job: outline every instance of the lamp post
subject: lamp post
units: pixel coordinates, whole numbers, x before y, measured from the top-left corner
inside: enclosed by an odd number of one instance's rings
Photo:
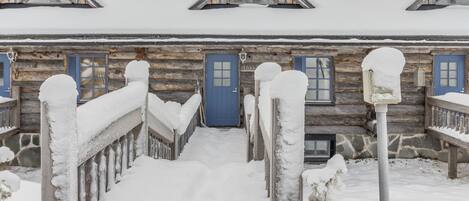
[[[372,104],[375,106],[377,125],[377,142],[378,152],[379,174],[379,191],[380,201],[390,201],[389,188],[389,174],[388,151],[388,139],[386,114],[388,110],[388,104],[398,104],[401,100],[400,75],[405,65],[405,59],[402,52],[393,48],[384,47],[372,51],[366,56],[362,64],[364,95],[365,102]]]

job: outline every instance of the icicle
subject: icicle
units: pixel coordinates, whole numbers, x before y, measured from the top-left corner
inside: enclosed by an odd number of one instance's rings
[[[122,166],[121,164],[122,168],[120,169],[122,169],[121,174],[124,174],[128,167],[128,142],[126,136],[125,138],[124,136],[122,144],[123,142],[122,159]]]
[[[116,155],[116,164],[115,168],[116,172],[116,180],[117,182],[120,181],[121,177],[121,171],[122,157],[122,153],[121,144],[119,140],[117,144]]]
[[[98,165],[96,162],[95,157],[93,157],[91,163],[91,169],[90,173],[91,177],[90,192],[90,201],[98,201]]]
[[[104,200],[106,189],[106,157],[103,150],[100,155],[99,170],[99,196],[98,200],[102,201],[103,200]]]
[[[129,136],[129,167],[132,167],[133,166],[134,156],[134,137],[132,133]]]
[[[86,185],[85,178],[85,166],[84,164],[80,166],[79,171],[80,178],[79,179],[80,184],[79,187],[79,200],[82,201],[86,201],[86,188],[85,183]]]
[[[110,147],[109,145],[109,153],[108,168],[107,177],[108,183],[107,181],[107,186],[106,190],[109,191],[110,191],[115,183],[115,154],[114,150],[111,145]]]

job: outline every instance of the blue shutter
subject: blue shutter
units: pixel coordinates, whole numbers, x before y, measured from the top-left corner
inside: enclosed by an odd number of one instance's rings
[[[0,96],[6,97],[10,97],[10,93],[11,89],[10,84],[10,60],[9,60],[7,55],[5,54],[0,54],[0,63],[4,64],[3,65],[3,82],[1,87],[0,85]]]
[[[68,58],[67,62],[68,62],[68,73],[75,81],[77,86],[77,90],[79,94],[80,92],[80,60],[78,55],[69,55]],[[79,95],[78,97],[80,97]]]
[[[300,71],[305,72],[304,57],[294,57],[294,69]]]

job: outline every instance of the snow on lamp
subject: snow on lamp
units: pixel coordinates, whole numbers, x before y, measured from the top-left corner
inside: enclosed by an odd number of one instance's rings
[[[405,65],[405,58],[402,52],[394,48],[384,47],[371,51],[365,58],[362,64],[363,79],[364,97],[365,102],[372,104],[396,104],[401,102],[400,74],[401,74]]]

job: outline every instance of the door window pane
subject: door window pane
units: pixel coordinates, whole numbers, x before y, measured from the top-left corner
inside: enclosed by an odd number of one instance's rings
[[[452,87],[456,87],[457,85],[457,80],[455,79],[449,79],[449,86]]]
[[[228,87],[231,86],[231,80],[229,79],[223,79],[223,85],[224,87]]]
[[[222,70],[214,70],[214,77],[217,78],[221,78],[222,76]]]
[[[221,70],[222,68],[222,62],[214,62],[214,69],[217,70]]]
[[[456,78],[457,76],[457,71],[449,71],[449,78]]]
[[[224,79],[214,78],[214,86],[222,86],[222,80]]]
[[[440,65],[440,70],[444,71],[442,70],[448,70],[448,63],[444,62],[443,61]]]
[[[448,71],[442,70],[441,70],[440,75],[441,78],[448,78]]]
[[[448,86],[448,79],[440,79],[440,86],[444,87]]]
[[[456,71],[457,69],[457,63],[453,62],[450,62],[449,65],[449,70],[453,70]]]
[[[229,70],[225,70],[224,72],[223,70],[223,78],[230,78],[230,71]]]
[[[223,69],[226,70],[230,70],[231,68],[231,63],[229,62],[223,62]]]

